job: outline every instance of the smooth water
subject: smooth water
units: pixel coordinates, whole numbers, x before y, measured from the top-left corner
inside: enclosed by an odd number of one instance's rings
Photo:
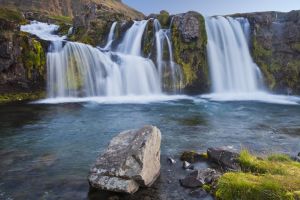
[[[87,177],[90,166],[94,163],[96,156],[104,150],[112,138],[123,130],[141,127],[146,124],[151,124],[159,127],[162,133],[162,175],[151,189],[143,189],[133,196],[121,196],[121,199],[137,200],[149,196],[154,199],[202,199],[189,194],[191,190],[180,187],[178,180],[187,174],[181,167],[181,163],[178,159],[182,151],[189,150],[205,151],[209,147],[230,146],[237,149],[246,148],[259,154],[277,152],[295,155],[300,151],[300,107],[296,105],[284,105],[248,102],[213,102],[197,97],[186,97],[182,99],[177,99],[158,102],[134,104],[132,103],[120,104],[88,102],[61,104],[28,104],[24,103],[0,105],[0,199],[105,199],[109,194],[98,192],[89,192]],[[175,166],[168,165],[166,160],[169,155],[178,160]],[[203,163],[203,167],[207,166]]]

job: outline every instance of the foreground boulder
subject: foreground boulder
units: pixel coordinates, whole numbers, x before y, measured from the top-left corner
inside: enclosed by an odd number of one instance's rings
[[[161,133],[159,129],[153,126],[146,126],[138,130],[130,130],[120,133],[117,137],[113,138],[105,152],[97,159],[95,164],[90,170],[88,178],[90,184],[93,188],[115,192],[132,193],[136,192],[140,186],[144,187],[148,187],[152,185],[160,173],[160,155]]]

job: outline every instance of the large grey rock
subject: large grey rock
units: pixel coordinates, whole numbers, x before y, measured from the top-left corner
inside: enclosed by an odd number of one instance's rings
[[[98,189],[116,192],[133,193],[139,189],[139,186],[147,187],[152,185],[160,173],[160,154],[161,134],[159,129],[153,126],[146,126],[138,130],[130,130],[120,133],[117,137],[113,138],[105,152],[101,156],[97,158],[96,162],[90,170],[90,173],[88,179],[91,186]]]

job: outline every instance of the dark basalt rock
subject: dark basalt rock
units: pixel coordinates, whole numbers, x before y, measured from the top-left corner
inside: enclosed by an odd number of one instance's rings
[[[241,169],[241,168],[238,161],[239,154],[235,152],[226,148],[208,148],[207,152],[208,156],[208,158],[210,161],[215,163],[219,165],[223,170],[228,171],[240,171]]]
[[[184,179],[180,179],[180,183],[183,187],[194,188],[203,186],[205,184],[211,184],[215,182],[221,175],[222,174],[213,169],[208,168],[206,169],[197,170],[187,175]]]

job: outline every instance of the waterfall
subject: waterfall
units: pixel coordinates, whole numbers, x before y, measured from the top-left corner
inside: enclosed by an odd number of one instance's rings
[[[110,50],[112,44],[114,39],[115,27],[116,29],[117,22],[114,22],[111,27],[108,37],[106,46],[102,49],[105,50]]]
[[[261,86],[259,81],[260,71],[256,64],[254,63],[250,54],[248,45],[249,33],[249,24],[248,20],[243,18],[235,19],[228,17],[211,17],[206,19],[206,26],[208,38],[207,50],[213,90],[214,93],[230,93],[234,94],[245,93],[251,93],[258,92]]]
[[[134,21],[134,22],[130,29],[126,32],[123,42],[119,45],[118,50],[120,52],[126,54],[134,55],[139,56],[141,55],[142,40],[144,32],[148,22],[148,20],[143,20],[141,21]]]
[[[52,41],[47,56],[47,72],[48,77],[47,82],[47,92],[49,98],[66,97],[83,97],[106,96],[146,95],[161,94],[161,82],[155,65],[151,59],[140,57],[142,37],[147,21],[134,22],[132,27],[128,30],[123,41],[119,44],[117,52],[107,51],[102,51],[89,45],[75,42],[64,41],[65,37],[60,37],[53,34],[58,28],[58,26],[37,22],[32,22],[31,24],[22,26],[20,30],[28,32],[46,40]],[[113,37],[113,26],[109,38],[111,41]]]
[[[182,80],[182,75],[180,66],[179,66],[174,62],[173,57],[173,53],[172,44],[170,38],[171,29],[162,29],[159,20],[155,19],[154,20],[155,35],[156,51],[156,62],[160,79],[166,86],[165,87],[172,91],[177,91],[175,90],[180,89],[180,84]],[[169,58],[168,62],[164,62],[164,56],[165,46],[166,44],[168,48]],[[164,83],[164,80],[165,80],[166,83]],[[165,77],[167,76],[168,78]]]

